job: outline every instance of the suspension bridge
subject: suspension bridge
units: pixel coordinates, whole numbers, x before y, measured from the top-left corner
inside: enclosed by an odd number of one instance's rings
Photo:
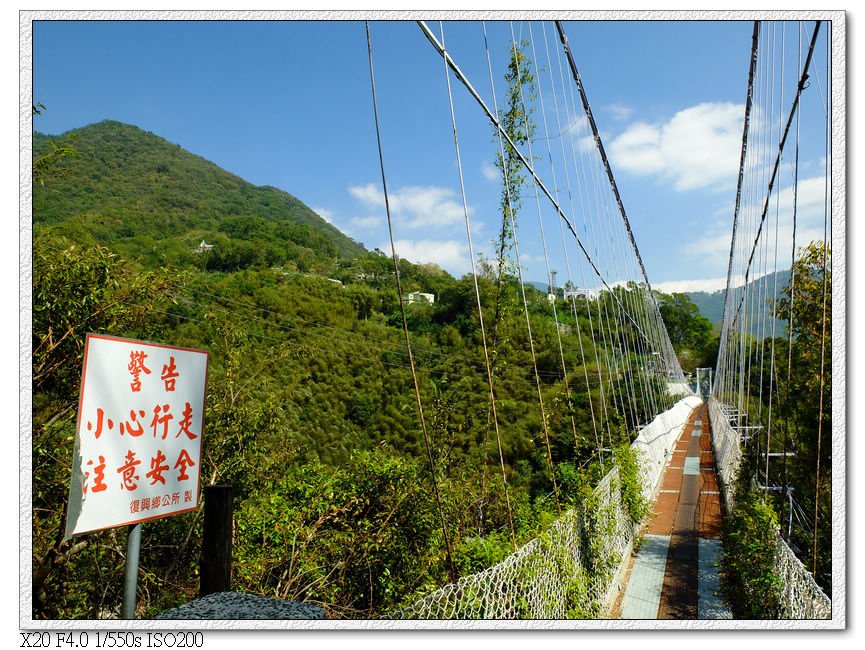
[[[444,548],[450,564],[450,582],[389,613],[389,619],[731,619],[737,616],[722,584],[737,569],[723,557],[722,528],[768,504],[777,514],[762,547],[761,579],[770,584],[761,618],[824,620],[832,618],[831,443],[831,78],[813,63],[819,47],[830,61],[831,22],[754,22],[749,70],[743,70],[744,109],[740,166],[734,208],[724,313],[716,368],[691,383],[680,366],[654,294],[564,26],[561,22],[511,25],[508,104],[500,107],[484,23],[478,24],[488,64],[488,78],[471,79],[447,48],[445,27],[419,22],[418,29],[442,64],[453,136],[453,154],[470,257],[476,260],[470,200],[462,168],[457,96],[485,118],[494,136],[503,188],[497,258],[488,273],[497,288],[508,274],[515,276],[525,325],[523,336],[536,386],[540,445],[545,454],[550,497],[560,516],[541,535],[520,546],[516,540],[508,471],[500,426],[504,393],[497,364],[501,337],[495,308],[486,307],[474,268],[474,306],[482,347],[490,439],[494,446],[513,554],[476,574],[458,576],[436,477],[434,449],[407,322],[407,305],[400,301],[405,339]],[[533,330],[537,325],[526,293],[521,246],[529,237],[541,243],[555,334],[552,357],[564,399],[551,399]],[[398,293],[403,296],[388,186],[389,171],[381,137],[389,126],[380,116],[373,30],[366,26],[372,98],[382,183]],[[578,500],[568,500],[559,469],[561,430],[572,432],[576,459],[597,469],[600,479]],[[802,130],[816,123],[824,130],[813,135],[825,146],[819,169],[799,167]],[[589,448],[581,443],[576,420],[581,414],[592,422]],[[581,387],[590,397],[578,413],[569,397]],[[820,227],[803,226],[803,210],[820,211]],[[635,455],[635,471],[629,475],[622,440]],[[572,290],[559,299],[555,291],[558,273]],[[578,350],[567,349],[563,332],[575,331]],[[791,272],[787,286],[777,280],[781,270]],[[552,249],[565,271],[552,269]]]

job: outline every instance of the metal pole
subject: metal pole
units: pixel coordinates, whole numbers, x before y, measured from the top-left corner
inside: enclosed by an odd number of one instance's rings
[[[129,527],[125,567],[122,608],[122,618],[125,620],[135,620],[135,615],[136,598],[141,536],[141,530],[142,524],[138,523]]]

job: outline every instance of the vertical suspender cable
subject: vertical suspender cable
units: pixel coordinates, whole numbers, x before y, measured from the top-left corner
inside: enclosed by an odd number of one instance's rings
[[[817,460],[815,482],[815,497],[814,520],[813,553],[812,574],[816,576],[817,566],[817,551],[821,463],[823,423],[826,349],[828,289],[829,280],[827,274],[832,272],[828,265],[830,253],[829,243],[830,181],[829,169],[824,174],[824,213],[823,256],[822,271],[823,275],[822,322],[820,368],[817,452]],[[829,165],[829,149],[831,122],[827,122],[825,137],[826,160]],[[831,77],[827,77],[827,100],[831,109]],[[832,39],[827,35],[827,50]]]
[[[774,375],[774,355],[772,355],[770,366],[769,400],[768,407],[768,417],[766,427],[765,485],[767,492],[770,484],[769,466],[771,447],[772,417],[772,383],[771,379]],[[783,73],[784,69],[784,32],[782,23],[781,56],[781,67],[778,112],[780,118],[784,97]],[[763,360],[762,355],[765,338],[765,325],[760,339],[761,347],[760,384],[757,403],[762,414],[762,398]],[[782,188],[779,186],[775,194],[776,211],[776,252],[777,250],[777,222],[780,203],[780,196]],[[767,296],[768,284],[765,275],[765,266],[764,268],[763,282],[764,286],[764,296]],[[765,304],[768,300],[764,300],[761,306],[764,315],[763,322],[765,322]],[[773,31],[773,55],[776,48],[775,45],[774,28]],[[773,67],[772,84],[774,89],[774,65]],[[768,235],[764,240],[768,244]],[[766,249],[764,244],[764,254]]]
[[[592,130],[593,135],[614,196],[643,278],[646,284],[655,311],[659,314],[659,308],[652,292],[649,280],[632,232],[629,221],[602,142],[578,71],[563,28],[561,21],[556,21],[556,26],[580,95],[589,124]],[[677,362],[676,380],[681,380],[683,376]]]
[[[587,398],[592,424],[595,441],[602,472],[603,472],[603,463],[602,446],[599,441],[594,406],[591,396],[591,392],[579,318],[576,302],[576,296],[572,294],[571,299],[572,310],[574,317],[587,394]],[[556,119],[556,126],[557,132],[561,133],[562,129],[557,95],[552,77],[552,64],[546,34],[546,26],[544,26],[544,38],[547,60],[547,65],[550,72],[552,89]],[[566,243],[563,223],[559,219],[561,238],[569,283],[573,288],[570,260]],[[562,151],[562,160],[565,167],[565,181],[569,199],[571,196],[569,170],[563,141],[560,137],[560,144]],[[559,66],[559,74],[563,81],[561,64]],[[570,395],[568,399],[570,405],[571,401]],[[573,424],[573,413],[571,417]]]
[[[720,390],[727,393],[715,395],[723,402],[729,403],[730,399],[728,373],[729,368],[727,359],[728,341],[732,333],[732,325],[728,309],[731,303],[730,299],[733,288],[732,284],[735,253],[737,242],[737,232],[748,146],[748,138],[753,97],[754,80],[756,72],[760,21],[755,21],[753,26],[752,43],[746,99],[741,152],[733,219],[730,254],[728,262],[727,283],[722,321],[722,328],[718,359],[716,365],[723,370],[723,382],[718,382]],[[724,361],[722,365],[722,356]]]
[[[469,254],[472,265],[472,274],[478,311],[479,323],[481,334],[489,392],[491,415],[495,430],[506,503],[512,546],[516,551],[516,539],[503,454],[503,449],[496,408],[492,365],[487,344],[486,334],[476,269],[474,263],[474,251],[463,179],[461,161],[455,117],[453,106],[450,76],[447,64],[447,58],[445,55],[445,73],[451,112],[455,148],[457,159],[461,191]]]
[[[373,66],[371,41],[369,23],[365,20],[374,115],[384,197],[396,281],[396,285],[402,318],[403,328],[419,415],[429,464],[429,468],[433,484],[443,538],[445,542],[451,582],[455,582],[457,578],[456,566],[454,562],[437,480],[431,446],[425,420],[419,386],[413,358],[405,307],[402,296],[399,268],[399,261],[395,247],[386,181],[378,113],[376,91]]]
[[[541,213],[539,194],[535,190],[539,225],[546,269],[554,297],[552,302],[555,327],[560,359],[562,366],[563,378],[567,399],[566,403],[570,405],[570,388],[568,371],[565,359],[556,303],[555,287],[552,286],[551,273],[547,248],[544,232]],[[538,84],[538,94],[543,122],[546,141],[554,191],[558,201],[558,190],[549,133],[541,83],[540,73],[534,43],[531,23],[529,23],[529,31],[532,48],[532,56],[535,69],[535,74]],[[573,435],[576,453],[578,445],[578,439],[575,420],[571,408],[568,408]]]
[[[806,58],[798,85],[796,95],[787,120],[782,138],[779,143],[778,150],[769,180],[767,196],[761,215],[756,237],[753,243],[750,256],[746,268],[744,281],[747,284],[754,253],[768,210],[769,198],[772,192],[780,164],[781,155],[785,146],[787,137],[803,91],[808,77],[808,72],[822,21],[817,21],[814,29]],[[737,310],[742,308],[744,297]]]
[[[553,463],[548,423],[542,392],[542,387],[539,375],[525,288],[519,256],[515,217],[512,210],[509,210],[509,216],[512,222],[511,227],[513,233],[516,261],[530,350],[540,410],[542,429],[544,433],[547,460],[557,511],[561,509],[558,491],[558,487]],[[522,105],[528,145],[528,154],[529,168],[533,179],[537,178],[534,169],[531,145],[531,133],[522,85],[519,60],[520,55],[514,33],[511,25],[512,42],[516,64],[516,79]],[[537,181],[533,180],[536,194],[537,194]]]
[[[788,488],[787,465],[787,453],[789,446],[789,430],[791,409],[790,396],[790,384],[792,377],[792,351],[794,319],[794,302],[796,273],[795,264],[798,206],[798,188],[800,125],[801,111],[797,111],[796,122],[796,143],[794,155],[793,195],[792,218],[792,240],[791,249],[790,306],[788,318],[787,365],[784,406],[785,414],[783,434],[782,478],[783,496],[787,497]],[[801,61],[802,39],[801,22],[797,27],[798,42],[797,65],[797,73]]]

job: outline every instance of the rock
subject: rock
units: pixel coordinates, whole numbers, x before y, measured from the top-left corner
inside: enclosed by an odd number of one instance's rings
[[[325,612],[323,608],[303,603],[234,592],[221,592],[205,596],[159,614],[155,619],[170,620],[189,619],[208,620],[243,620],[256,619],[273,620],[296,619],[325,619]]]

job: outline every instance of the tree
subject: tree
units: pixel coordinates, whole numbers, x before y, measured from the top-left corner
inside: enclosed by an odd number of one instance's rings
[[[494,141],[501,146],[497,147],[495,164],[502,176],[502,187],[500,201],[502,220],[500,232],[497,241],[497,258],[499,279],[503,276],[506,270],[506,254],[513,246],[514,231],[513,226],[522,203],[522,191],[527,181],[519,151],[511,143],[517,147],[525,145],[534,135],[535,125],[531,117],[533,110],[531,102],[536,94],[536,83],[531,68],[531,61],[521,49],[529,44],[526,40],[519,44],[513,42],[510,48],[509,62],[505,78],[507,85],[505,111],[499,117],[501,127],[510,139],[502,138],[496,128]]]
[[[64,158],[77,157],[78,153],[74,145],[77,139],[76,135],[71,135],[64,140],[50,142],[50,151],[33,159],[32,173],[34,183],[44,186],[46,182],[52,175],[56,176],[63,175],[66,171],[61,171],[58,166]],[[45,108],[43,104],[39,103],[32,107],[33,116],[40,115]]]
[[[32,469],[33,473],[33,577],[34,615],[89,615],[105,597],[95,595],[100,586],[97,573],[102,562],[111,562],[113,553],[122,553],[113,532],[64,543],[62,537],[75,430],[75,413],[86,332],[91,332],[143,338],[156,338],[162,319],[143,318],[150,308],[161,303],[181,280],[161,272],[144,272],[121,261],[106,248],[75,246],[44,233],[33,241],[32,371],[33,389]],[[76,555],[78,562],[69,562]]]
[[[714,328],[710,320],[701,315],[699,309],[685,293],[666,294],[659,291],[654,291],[658,301],[661,315],[674,349],[684,372],[693,372],[698,367],[714,367],[718,348],[718,338],[714,333]]]
[[[790,282],[783,290],[783,296],[778,302],[778,309],[787,321],[789,342],[786,370],[781,369],[778,374],[790,377],[782,391],[785,415],[795,453],[789,464],[787,480],[793,487],[794,496],[810,517],[816,516],[817,521],[810,521],[809,526],[813,528],[816,522],[816,536],[795,526],[792,542],[802,550],[808,567],[816,567],[815,578],[827,591],[831,586],[831,488],[832,465],[831,444],[832,420],[831,397],[832,320],[831,299],[832,294],[831,251],[825,243],[813,242],[799,250],[794,263]],[[816,558],[814,545],[816,539]]]

